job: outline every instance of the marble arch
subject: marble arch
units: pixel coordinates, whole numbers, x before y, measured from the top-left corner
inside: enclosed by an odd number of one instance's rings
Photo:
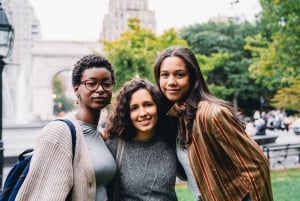
[[[40,41],[36,43],[34,48],[32,57],[33,69],[31,77],[32,77],[30,90],[32,95],[31,102],[31,109],[30,113],[35,117],[40,120],[47,120],[53,118],[53,112],[52,89],[52,80],[55,75],[59,72],[66,70],[72,70],[74,63],[84,55],[92,53],[96,51],[101,53],[101,48],[99,43],[95,42],[83,42],[61,41]]]

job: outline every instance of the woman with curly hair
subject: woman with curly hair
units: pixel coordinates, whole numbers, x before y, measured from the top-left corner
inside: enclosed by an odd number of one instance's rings
[[[176,174],[176,154],[173,148],[167,143],[168,135],[170,129],[165,115],[161,114],[159,106],[160,94],[156,87],[149,82],[139,79],[135,79],[126,83],[119,92],[116,98],[116,102],[110,117],[106,131],[108,138],[107,144],[116,158],[117,166],[117,175],[109,188],[109,200],[119,200],[123,201],[140,200],[155,201],[159,200],[170,201],[177,201],[175,190]]]

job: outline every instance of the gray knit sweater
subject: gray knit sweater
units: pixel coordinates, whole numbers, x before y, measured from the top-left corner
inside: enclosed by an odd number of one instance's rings
[[[176,175],[176,154],[174,150],[163,141],[157,138],[155,138],[149,141],[126,141],[124,144],[124,149],[119,168],[119,186],[120,184],[119,193],[119,200],[124,201],[177,201],[175,189]],[[115,155],[117,147],[110,142],[107,142],[109,147]]]

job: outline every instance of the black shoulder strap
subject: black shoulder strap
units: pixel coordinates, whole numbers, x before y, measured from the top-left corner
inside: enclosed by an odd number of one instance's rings
[[[76,143],[76,130],[74,125],[71,120],[67,119],[55,119],[57,120],[65,122],[68,126],[70,128],[72,140],[72,154],[73,152],[72,160],[74,160],[75,151]],[[70,201],[72,200],[72,196],[73,186],[70,192],[69,192],[67,197],[66,200],[66,201]]]
[[[72,120],[66,119],[55,119],[57,120],[65,122],[68,126],[70,128],[72,140],[72,146],[73,160],[74,158],[75,153],[76,141],[76,130],[74,124],[70,121]]]

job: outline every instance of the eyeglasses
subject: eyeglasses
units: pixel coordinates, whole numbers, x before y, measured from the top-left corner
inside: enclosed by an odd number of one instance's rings
[[[84,84],[86,89],[90,91],[96,91],[98,88],[100,84],[102,88],[103,88],[103,90],[107,91],[111,91],[113,89],[114,83],[113,81],[95,82],[97,81],[90,80],[86,80],[84,81],[83,81],[79,84]]]

